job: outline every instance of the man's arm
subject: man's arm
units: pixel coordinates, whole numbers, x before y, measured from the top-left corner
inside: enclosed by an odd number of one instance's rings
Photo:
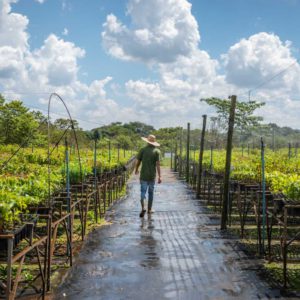
[[[136,175],[140,173],[139,172],[138,170],[141,163],[141,161],[137,159],[136,158],[135,169],[135,173]]]
[[[161,177],[161,172],[160,163],[159,159],[156,163],[156,167],[158,175],[158,183],[160,184],[162,182]]]

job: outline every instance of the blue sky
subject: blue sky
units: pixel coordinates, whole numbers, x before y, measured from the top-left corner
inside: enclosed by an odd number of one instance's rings
[[[100,34],[102,30],[102,25],[105,21],[108,14],[113,13],[117,15],[122,21],[127,22],[129,21],[125,14],[126,8],[126,1],[122,0],[93,0],[85,1],[77,0],[73,1],[51,0],[46,0],[42,5],[32,0],[22,0],[13,6],[16,11],[28,16],[30,20],[29,26],[30,40],[30,44],[32,48],[37,48],[41,46],[46,38],[51,33],[61,36],[66,27],[68,30],[68,35],[65,39],[73,42],[86,51],[86,56],[80,60],[82,70],[80,79],[86,82],[90,82],[96,78],[102,78],[108,75],[112,76],[124,83],[129,78],[133,79],[140,78],[146,75],[146,77],[152,76],[151,72],[147,72],[147,68],[143,65],[138,63],[129,65],[128,63],[117,60],[106,54],[102,47]],[[130,69],[130,74],[127,73]]]
[[[162,0],[91,0],[87,1],[73,0],[0,0],[0,55],[0,91],[9,97],[19,97],[30,106],[46,108],[47,93],[52,91],[59,92],[66,100],[75,117],[97,123],[140,120],[158,127],[182,125],[189,121],[199,125],[199,119],[204,112],[213,115],[213,110],[199,102],[199,98],[212,96],[225,97],[232,93],[244,95],[251,89],[295,62],[293,66],[281,76],[252,94],[257,100],[265,101],[266,105],[259,113],[269,122],[300,128],[297,112],[300,107],[300,85],[299,81],[300,67],[296,61],[299,57],[300,41],[299,31],[300,25],[300,0]],[[85,123],[83,127],[93,127],[92,123]],[[282,112],[289,115],[284,120],[281,116]],[[46,94],[33,94],[34,89]]]
[[[23,14],[29,17],[30,44],[32,48],[40,47],[47,36],[51,33],[61,36],[65,27],[69,32],[67,40],[74,42],[78,46],[85,49],[87,53],[86,57],[81,60],[82,71],[89,76],[82,76],[82,80],[91,81],[96,78],[110,75],[124,82],[129,79],[137,79],[143,77],[155,78],[155,74],[148,71],[146,66],[138,63],[132,64],[116,60],[105,53],[101,44],[100,32],[108,14],[113,13],[126,24],[130,24],[130,19],[126,15],[126,0],[91,0],[87,1],[73,0],[46,0],[42,5],[32,0],[22,0],[13,6],[15,11]],[[227,52],[228,48],[241,39],[262,31],[275,33],[280,36],[282,40],[291,40],[296,49],[300,49],[300,38],[299,31],[295,28],[300,28],[300,1],[296,0],[229,0],[195,0],[190,2],[192,6],[192,12],[198,21],[201,37],[201,48],[207,51],[214,58],[218,58],[223,53]],[[64,2],[66,7],[62,8]]]
[[[221,53],[225,53],[230,46],[242,39],[259,32],[272,32],[280,36],[282,40],[291,40],[298,49],[300,46],[299,36],[297,29],[300,25],[299,13],[300,11],[300,1],[276,0],[231,0],[227,1],[223,0],[207,0],[203,1],[193,1],[193,11],[199,20],[200,30],[202,33],[202,47],[209,51],[215,58]]]

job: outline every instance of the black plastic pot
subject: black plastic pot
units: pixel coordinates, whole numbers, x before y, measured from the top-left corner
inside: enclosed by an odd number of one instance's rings
[[[34,227],[34,224],[32,223],[26,223],[21,226],[10,232],[6,232],[6,233],[11,235],[12,233],[14,236],[14,241],[13,243],[15,249],[21,241],[26,238],[30,238],[32,236],[32,232]],[[7,251],[8,245],[8,239],[6,238],[0,238],[0,251]]]

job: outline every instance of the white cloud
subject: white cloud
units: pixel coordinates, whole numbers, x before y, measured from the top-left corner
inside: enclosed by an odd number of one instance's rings
[[[291,43],[287,40],[284,44],[277,35],[262,32],[251,36],[247,39],[243,39],[239,42],[231,47],[230,48],[227,54],[223,55],[225,66],[227,81],[240,87],[244,87],[250,89],[268,80],[278,73],[286,68],[296,61],[291,52]],[[265,88],[282,87],[286,87],[290,85],[291,73],[288,73],[289,75],[284,74],[271,81]]]
[[[134,101],[134,109],[145,116],[148,122],[157,126],[183,124],[192,119],[198,123],[200,114],[211,112],[211,108],[199,101],[200,98],[214,96],[226,96],[231,85],[226,84],[224,77],[218,74],[219,64],[217,60],[211,59],[208,53],[199,49],[200,35],[197,22],[191,13],[191,4],[185,0],[176,1],[172,0],[165,1],[161,0],[150,1],[144,0],[130,0],[127,7],[127,13],[133,22],[128,27],[123,24],[112,14],[108,14],[102,35],[104,47],[110,55],[123,60],[132,60],[141,61],[158,71],[159,77],[158,82],[151,82],[139,80],[134,81],[130,80],[125,85],[128,97]]]
[[[238,88],[243,88],[245,91],[254,89],[251,93],[252,98],[267,102],[260,112],[266,122],[274,122],[280,125],[296,127],[300,127],[298,114],[299,108],[299,101],[292,99],[300,99],[300,66],[292,52],[292,45],[290,41],[283,42],[280,37],[271,33],[261,32],[251,36],[247,39],[243,39],[231,47],[227,53],[222,56],[224,63],[226,76],[226,80]],[[283,114],[286,117],[282,118]]]
[[[87,84],[79,81],[80,60],[85,54],[85,50],[68,41],[51,33],[39,48],[31,50],[28,43],[29,37],[27,26],[29,21],[27,17],[11,11],[11,4],[18,0],[0,0],[0,87],[2,91],[20,93],[22,99],[27,100],[34,106],[45,105],[50,92],[57,92],[65,99],[73,115],[96,123],[109,123],[115,121],[131,121],[138,120],[159,127],[185,125],[188,121],[199,127],[202,113],[213,114],[213,109],[198,99],[213,96],[225,98],[229,95],[244,93],[272,77],[295,61],[290,42],[282,42],[276,34],[260,33],[243,39],[231,47],[219,60],[211,58],[208,53],[199,48],[200,35],[197,23],[191,13],[191,6],[187,0],[130,0],[126,10],[133,23],[125,26],[113,15],[108,15],[102,33],[104,46],[109,53],[119,59],[131,61],[141,61],[159,76],[156,81],[144,80],[128,80],[125,86],[126,95],[122,94],[124,87],[113,81],[110,76]],[[267,121],[295,127],[300,126],[298,114],[300,102],[292,99],[300,99],[300,67],[297,62],[289,70],[254,92],[252,96],[267,103],[260,111]],[[114,96],[131,101],[127,106],[112,99],[106,91],[110,88]],[[95,127],[95,124],[85,123],[83,127]],[[34,91],[41,91],[49,94],[35,94]]]
[[[200,98],[216,95],[221,97],[227,92],[228,86],[224,81],[224,77],[217,74],[218,62],[211,59],[205,51],[195,50],[190,57],[185,57],[181,56],[176,62],[169,64],[159,64],[160,79],[158,82],[134,81],[131,80],[126,83],[126,89],[129,97],[134,100],[136,110],[147,115],[147,121],[152,124],[159,126],[184,125],[189,121],[199,125],[199,117],[204,113],[211,113],[212,109],[202,102],[200,102]]]
[[[280,126],[288,126],[294,128],[300,128],[299,117],[300,103],[300,99],[295,100],[287,93],[281,93],[276,90],[270,91],[259,91],[255,96],[256,98],[264,100],[267,104],[259,110],[260,115],[264,116],[264,120],[267,124],[269,122],[278,124]]]
[[[44,43],[41,48],[32,51],[28,48],[23,51],[17,48],[15,49],[5,46],[0,47],[0,84],[4,90],[5,89],[27,92],[31,91],[36,91],[37,89],[47,91],[55,90],[57,87],[71,85],[77,81],[77,76],[79,68],[78,63],[78,59],[84,56],[85,51],[77,47],[72,43],[65,41],[52,34],[44,41]]]
[[[41,4],[42,4],[47,0],[34,0],[37,2]]]
[[[187,55],[192,51],[196,49],[200,38],[197,22],[191,13],[191,4],[185,0],[155,0],[151,1],[145,0],[129,0],[127,8],[127,14],[132,18],[132,30],[123,25],[113,14],[108,15],[104,26],[104,30],[102,33],[103,45],[110,55],[125,60],[137,60],[149,63],[162,62],[172,62],[182,55]]]
[[[51,34],[46,38],[42,46],[34,50],[31,50],[28,43],[28,35],[27,31],[28,19],[23,15],[11,12],[11,3],[17,1],[0,0],[0,10],[1,14],[0,25],[0,88],[2,93],[9,99],[19,97],[27,103],[34,107],[40,107],[47,108],[47,101],[50,93],[55,92],[62,96],[66,102],[73,116],[84,119],[100,123],[115,121],[119,118],[125,118],[129,119],[135,114],[129,108],[122,111],[118,103],[108,97],[105,90],[106,85],[113,79],[110,76],[102,80],[96,80],[89,84],[85,84],[79,81],[78,77],[78,73],[80,69],[78,61],[85,55],[85,51],[74,44]],[[64,114],[64,109],[58,102],[54,105],[52,110]],[[85,123],[84,127],[95,127],[95,124]]]
[[[63,11],[67,11],[65,10],[71,11],[71,3],[67,0],[61,0],[61,7]]]
[[[63,36],[67,36],[69,33],[68,29],[66,28],[65,27],[62,33]]]
[[[73,43],[65,41],[52,34],[44,41],[44,44],[41,48],[34,51],[32,55],[32,64],[34,64],[35,69],[34,71],[47,78],[49,84],[53,86],[67,85],[70,84],[76,80],[79,67],[78,68],[77,60],[85,55],[85,51],[75,46]]]
[[[3,82],[7,88],[12,88],[24,75],[24,60],[25,56],[28,52],[29,45],[28,44],[28,40],[29,36],[27,32],[28,19],[25,16],[11,12],[11,3],[16,3],[18,0],[1,0],[0,3],[0,82]]]
[[[18,0],[1,0],[0,3],[0,47],[4,46],[6,47],[10,47],[19,49],[23,51],[28,47],[28,40],[29,36],[26,30],[28,25],[29,21],[27,17],[20,14],[14,13],[11,12],[11,3],[16,3]]]
[[[276,122],[281,125],[299,127],[298,108],[300,102],[292,99],[300,99],[300,67],[292,53],[290,42],[282,42],[279,37],[273,34],[258,33],[232,46],[227,53],[221,57],[224,64],[225,75],[221,75],[219,69],[221,64],[216,60],[211,59],[207,53],[198,49],[185,56],[179,56],[173,63],[162,63],[158,64],[160,80],[154,83],[137,81],[128,83],[126,87],[129,96],[135,101],[137,109],[152,115],[150,119],[159,124],[183,124],[189,121],[197,122],[197,118],[204,113],[213,114],[213,110],[203,103],[199,103],[199,99],[212,96],[224,98],[231,94],[246,95],[249,90],[271,79],[271,81],[251,93],[252,97],[258,100],[266,102],[266,106],[261,109],[258,113],[263,116],[266,122]],[[273,78],[276,74],[292,65],[289,69]],[[239,96],[239,100],[247,98]],[[283,111],[286,117],[282,118]]]

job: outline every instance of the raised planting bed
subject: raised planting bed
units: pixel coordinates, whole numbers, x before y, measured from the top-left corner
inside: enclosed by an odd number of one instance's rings
[[[13,238],[13,247],[16,248],[21,241],[26,238],[28,239],[32,239],[34,230],[35,222],[31,222],[29,223],[25,223],[19,227],[11,231],[6,231],[2,233],[0,233],[0,251],[7,251],[8,247],[8,239]]]

